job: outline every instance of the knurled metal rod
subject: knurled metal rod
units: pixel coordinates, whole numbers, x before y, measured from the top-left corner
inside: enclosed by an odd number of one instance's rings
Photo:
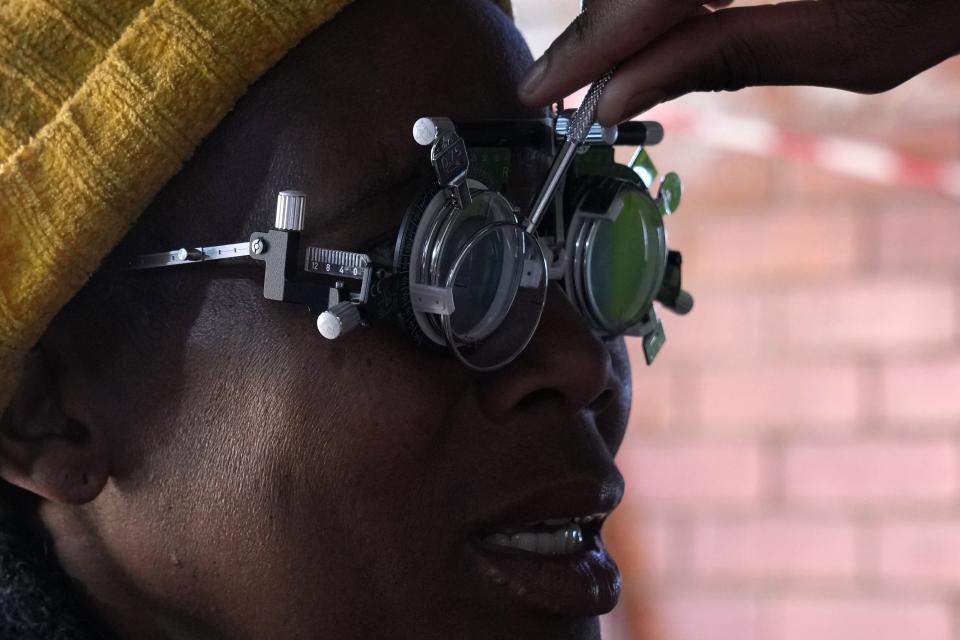
[[[574,159],[577,150],[584,142],[595,120],[600,96],[613,73],[612,69],[591,85],[582,103],[571,118],[568,136],[555,159],[527,218],[526,231],[531,234],[536,230],[555,194],[563,177]]]

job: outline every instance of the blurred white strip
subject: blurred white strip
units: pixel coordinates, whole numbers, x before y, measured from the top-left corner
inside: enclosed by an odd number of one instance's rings
[[[778,138],[778,129],[773,125],[763,120],[715,114],[704,118],[693,121],[693,128],[698,139],[713,146],[736,151],[761,155],[769,155],[771,149],[776,146]]]
[[[907,155],[891,147],[838,136],[813,136],[783,129],[763,119],[717,114],[703,114],[665,104],[646,116],[660,118],[668,132],[677,132],[702,144],[725,150],[752,154],[764,157],[785,157],[812,164],[837,173],[890,185],[906,185],[936,190],[960,200],[960,162],[938,163]]]
[[[899,176],[899,154],[881,146],[831,136],[820,138],[813,150],[814,162],[829,170],[879,182],[896,182]]]

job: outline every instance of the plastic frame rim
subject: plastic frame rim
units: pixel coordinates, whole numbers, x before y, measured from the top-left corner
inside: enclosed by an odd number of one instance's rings
[[[642,309],[629,320],[614,324],[607,322],[597,307],[589,277],[590,259],[596,234],[603,223],[614,223],[615,219],[581,212],[579,202],[569,226],[570,232],[567,238],[567,260],[565,281],[568,285],[568,290],[585,318],[589,319],[595,330],[606,338],[623,334],[644,321],[656,295],[655,290]],[[658,261],[654,282],[662,281],[666,268],[667,247],[666,232],[662,217],[658,215],[656,227],[657,249],[663,258]],[[625,181],[617,191],[618,196],[626,188],[633,188],[656,209],[656,203],[647,191],[630,182]]]
[[[411,263],[408,267],[408,280],[410,287],[418,283],[436,285],[438,279],[431,277],[431,269],[435,259],[438,263],[443,241],[437,242],[436,238],[444,225],[449,226],[457,209],[450,199],[448,192],[440,187],[426,204],[421,217],[416,227],[410,253]],[[412,308],[412,303],[410,309],[420,330],[429,341],[441,347],[447,346],[443,336],[441,323],[430,314]],[[468,178],[467,183],[472,191],[488,191],[484,183]],[[411,304],[408,299],[400,304]]]

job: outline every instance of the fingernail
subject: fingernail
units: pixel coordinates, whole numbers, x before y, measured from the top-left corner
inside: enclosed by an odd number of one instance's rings
[[[524,96],[528,96],[534,93],[541,83],[548,66],[548,60],[546,54],[534,63],[534,65],[528,71],[521,83],[519,87],[520,94]]]

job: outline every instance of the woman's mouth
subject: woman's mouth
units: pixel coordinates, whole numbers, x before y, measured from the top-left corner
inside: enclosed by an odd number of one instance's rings
[[[610,612],[618,602],[621,586],[620,571],[602,542],[601,529],[608,512],[619,500],[618,494],[612,504],[603,504],[610,509],[581,516],[550,518],[518,525],[501,525],[479,530],[473,538],[472,546],[481,576],[496,589],[526,608],[551,615],[571,617],[590,617]]]

